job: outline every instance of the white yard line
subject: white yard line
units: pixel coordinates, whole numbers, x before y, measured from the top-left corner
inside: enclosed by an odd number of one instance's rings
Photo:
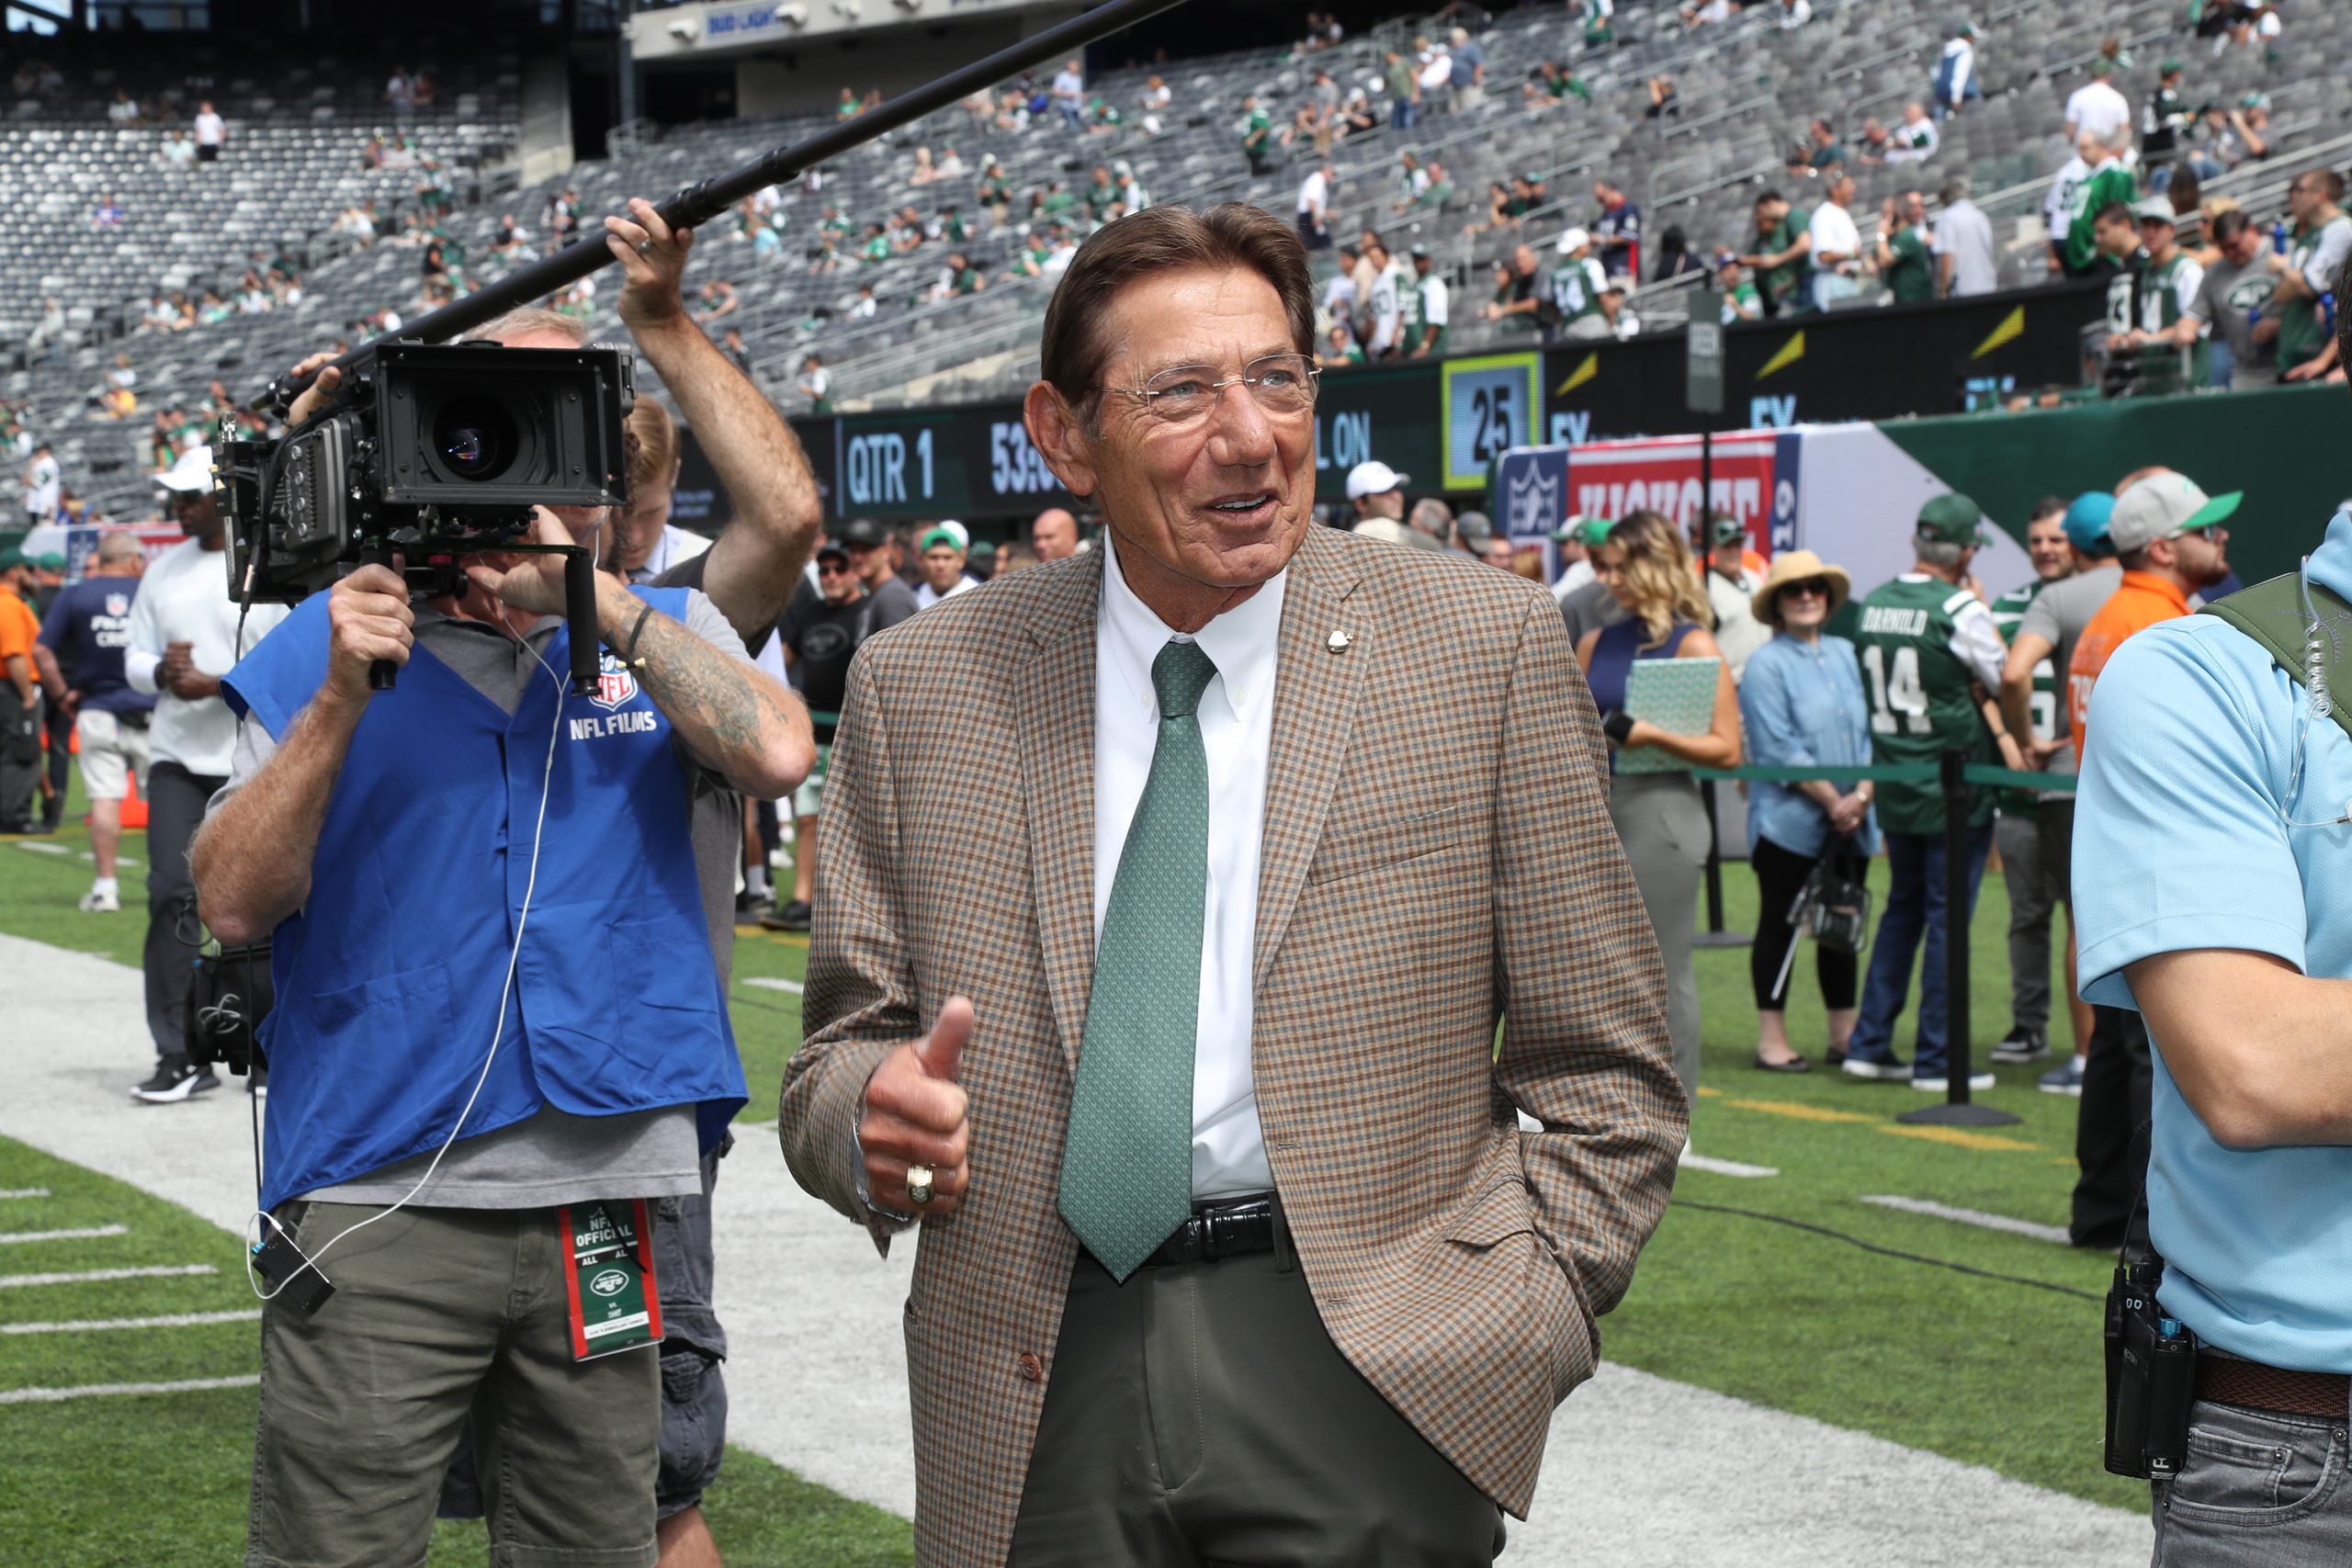
[[[29,852],[57,856],[69,856],[73,852],[65,846],[31,840],[18,840],[17,848]]]
[[[181,1393],[257,1386],[259,1380],[257,1373],[217,1378],[86,1385],[68,1387],[32,1387],[0,1391],[0,1404],[63,1402],[85,1398]]]
[[[739,979],[738,983],[747,987],[781,991],[797,995],[805,991],[801,983],[787,979],[761,976],[751,976]]]
[[[126,1226],[119,1224],[96,1226],[63,1228],[55,1230],[17,1233],[0,1233],[0,1246],[17,1245],[64,1240],[109,1238],[128,1234]]]
[[[137,867],[142,863],[131,857],[118,856],[119,867]],[[96,858],[93,852],[85,850],[79,852],[78,858],[85,862],[95,863]]]
[[[0,1324],[0,1335],[81,1333],[193,1326],[257,1320],[263,1315],[259,1308],[96,1320]]]
[[[1607,1363],[1555,1416],[1532,1522],[1511,1524],[1509,1562],[1516,1568],[1819,1568],[1822,1563],[1891,1562],[1950,1568],[2119,1568],[2148,1561],[2146,1517],[2068,1497],[1939,1456]],[[729,1332],[729,1439],[838,1493],[908,1515],[915,1496],[901,1317],[919,1238],[906,1238],[882,1260],[863,1231],[801,1193],[776,1153],[772,1124],[741,1124],[715,1202],[718,1310]],[[36,994],[11,996],[8,1025],[44,1045],[0,1102],[0,1133],[165,1196],[221,1226],[220,1265],[233,1268],[253,1201],[247,1108],[222,1096],[145,1111],[126,1106],[119,1085],[147,1065],[141,990],[137,972],[96,958],[0,936],[0,972],[41,976]],[[169,1121],[170,1136],[125,1136],[125,1117]]]
[[[1752,1165],[1686,1152],[1679,1158],[1679,1164],[1682,1168],[1736,1179],[1758,1179],[1777,1177],[1780,1173],[1777,1168]]]
[[[2024,1236],[2056,1245],[2070,1245],[2071,1239],[2066,1228],[1899,1195],[1867,1195],[1859,1201],[1881,1207],[1956,1222]]]
[[[219,1269],[210,1263],[170,1266],[144,1266],[72,1271],[0,1275],[0,1289],[51,1286],[138,1279],[205,1276],[218,1274]]]
[[[16,1200],[46,1198],[51,1196],[51,1190],[44,1188],[25,1188],[0,1190],[0,1200]]]

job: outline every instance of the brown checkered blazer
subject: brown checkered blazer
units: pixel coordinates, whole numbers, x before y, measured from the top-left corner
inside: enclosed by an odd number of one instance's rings
[[[1294,559],[1282,624],[1256,937],[1255,1090],[1270,1161],[1321,1317],[1340,1350],[1415,1427],[1506,1509],[1527,1511],[1553,1407],[1594,1368],[1597,1316],[1618,1302],[1667,1198],[1688,1114],[1670,1061],[1658,951],[1609,817],[1603,743],[1552,595],[1476,561],[1312,527]],[[904,1321],[918,1464],[917,1552],[923,1564],[997,1567],[1009,1551],[1077,1244],[1057,1210],[1058,1167],[1091,975],[1095,612],[1103,555],[1091,551],[949,599],[866,645],[854,662],[830,776],[804,1010],[809,1031],[782,1089],[779,1138],[799,1183],[855,1220],[853,1126],[864,1082],[889,1048],[917,1037],[952,993],[973,997],[978,1025],[961,1063],[971,1108],[971,1191],[956,1213],[924,1222]],[[1543,1120],[1544,1134],[1518,1132],[1515,1107]]]

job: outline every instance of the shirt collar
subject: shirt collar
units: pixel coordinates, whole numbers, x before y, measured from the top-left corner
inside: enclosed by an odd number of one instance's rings
[[[2309,557],[2311,579],[2343,597],[2352,600],[2352,510],[2337,513],[2329,524],[2322,546]]]
[[[2184,591],[2170,580],[2155,573],[2125,570],[2119,588],[2135,589],[2154,594],[2177,607],[2177,615],[2188,615],[2188,597]]]
[[[1172,630],[1125,582],[1110,527],[1102,532],[1103,558],[1100,616],[1111,637],[1119,676],[1129,694],[1156,721],[1159,708],[1150,672],[1161,648],[1173,637],[1197,642],[1219,670],[1210,690],[1220,693],[1237,720],[1247,716],[1255,705],[1272,702],[1279,633],[1287,580],[1287,566],[1246,600],[1221,614],[1188,637]]]

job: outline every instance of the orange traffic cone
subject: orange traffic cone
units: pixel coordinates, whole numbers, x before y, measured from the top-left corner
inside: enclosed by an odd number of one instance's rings
[[[133,771],[127,775],[127,793],[120,805],[120,825],[125,829],[144,829],[148,825],[148,806],[140,791],[138,774]]]

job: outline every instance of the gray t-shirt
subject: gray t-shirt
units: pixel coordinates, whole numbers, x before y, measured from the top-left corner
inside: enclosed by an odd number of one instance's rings
[[[2120,587],[2120,565],[2109,560],[2042,589],[2025,609],[2016,635],[2036,634],[2052,644],[2052,666],[2062,684],[2066,681],[2077,640],[2089,621]],[[2067,739],[2044,769],[2051,773],[2071,776],[2077,773],[2076,761],[2071,739]],[[2072,800],[2072,792],[2052,792],[2046,798]]]
[[[2276,276],[2269,271],[2267,249],[2244,266],[2235,265],[2224,254],[2205,271],[2199,290],[2185,312],[2204,322],[2229,345],[2233,359],[2232,386],[2239,390],[2276,383],[2276,340],[2258,344],[2252,338],[2254,317],[2268,304],[2276,288]]]
[[[550,1105],[510,1126],[458,1138],[412,1201],[421,1205],[478,1209],[537,1208],[594,1199],[684,1196],[702,1192],[695,1108],[689,1104],[609,1116],[574,1117]],[[519,643],[493,624],[458,619],[420,605],[414,630],[416,642],[510,716],[518,708],[529,681],[537,676],[561,618],[544,617]],[[434,1162],[430,1150],[343,1183],[304,1193],[310,1201],[388,1205],[405,1200]],[[249,716],[241,723],[228,783],[212,798],[209,809],[217,809],[267,762],[277,744],[261,722]],[[748,664],[740,637],[706,594],[689,590],[685,626],[719,651]],[[713,815],[698,806],[707,772],[681,751],[696,800],[695,828]],[[731,941],[732,859],[728,871],[728,934]],[[730,850],[740,845],[740,815],[735,815]],[[697,832],[697,871],[703,858]]]
[[[1604,583],[1595,581],[1574,590],[1561,600],[1561,611],[1572,648],[1579,644],[1586,634],[1625,620],[1627,613]]]
[[[866,602],[868,608],[859,630],[860,641],[888,629],[911,617],[922,607],[913,590],[902,579],[888,576],[881,585],[869,592]]]

